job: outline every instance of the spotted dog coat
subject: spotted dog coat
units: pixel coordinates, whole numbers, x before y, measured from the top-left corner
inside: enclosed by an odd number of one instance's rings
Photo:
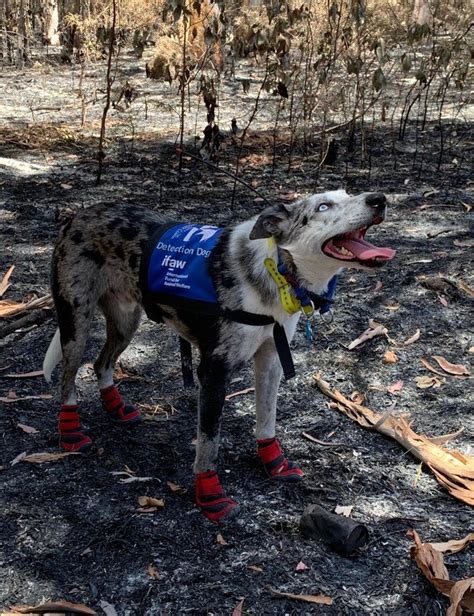
[[[59,328],[46,354],[44,366],[47,379],[62,356],[61,400],[65,408],[76,408],[75,381],[96,307],[101,308],[106,320],[107,338],[94,366],[102,392],[113,385],[112,376],[116,360],[130,342],[138,326],[142,312],[139,279],[140,263],[147,241],[164,221],[159,214],[134,205],[93,206],[81,211],[62,229],[54,251],[52,269],[52,292],[56,308]],[[277,287],[262,262],[269,255],[278,260],[277,249],[288,259],[302,286],[318,294],[325,292],[329,281],[344,265],[364,269],[370,264],[355,260],[346,264],[344,256],[325,252],[323,246],[333,238],[384,220],[386,198],[377,192],[350,196],[343,190],[310,196],[291,205],[269,207],[259,216],[223,231],[210,259],[210,271],[220,304],[225,307],[270,316],[283,325],[289,340],[293,337],[300,314],[288,315],[281,304]],[[161,305],[162,320],[200,350],[200,361],[197,371],[200,385],[198,431],[194,472],[208,481],[208,473],[216,470],[222,412],[227,386],[233,374],[250,359],[254,360],[255,374],[256,437],[260,444],[275,441],[276,405],[277,393],[282,372],[272,335],[272,326],[249,326],[219,317],[202,315]],[[228,507],[222,517],[235,509]],[[267,240],[270,236],[275,240],[271,245]],[[219,487],[213,490],[217,499]]]

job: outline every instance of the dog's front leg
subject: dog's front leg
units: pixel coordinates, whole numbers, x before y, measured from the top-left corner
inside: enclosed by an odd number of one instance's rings
[[[267,339],[254,355],[255,375],[256,434],[258,453],[268,475],[273,478],[289,482],[300,481],[304,473],[292,462],[286,459],[276,438],[276,426],[277,394],[282,374],[282,370],[273,339]]]
[[[230,372],[227,362],[223,358],[203,357],[197,371],[200,384],[199,399],[199,410],[196,455],[194,467],[196,486],[196,502],[201,511],[209,520],[218,523],[235,515],[238,511],[238,506],[236,502],[226,496],[220,482],[216,469],[219,445],[222,413],[225,400],[226,388]]]

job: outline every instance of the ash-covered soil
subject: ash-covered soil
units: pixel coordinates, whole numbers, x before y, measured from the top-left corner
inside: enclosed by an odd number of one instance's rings
[[[347,395],[359,390],[369,406],[377,411],[410,412],[416,431],[436,436],[465,428],[453,446],[473,455],[472,381],[446,377],[440,388],[418,389],[414,377],[428,374],[419,358],[440,355],[468,366],[472,360],[472,298],[451,284],[434,285],[422,278],[442,276],[473,286],[471,265],[473,185],[470,175],[472,152],[452,146],[437,172],[439,134],[429,125],[424,135],[422,170],[414,158],[409,129],[406,152],[398,152],[396,169],[388,131],[373,132],[371,169],[361,168],[357,155],[346,155],[344,128],[337,135],[342,147],[336,165],[318,170],[314,158],[297,156],[288,174],[286,145],[279,145],[273,174],[267,134],[250,132],[241,176],[275,202],[294,192],[303,194],[344,187],[350,191],[384,190],[391,202],[387,223],[372,232],[378,243],[398,248],[398,257],[384,269],[370,274],[347,271],[340,278],[332,323],[317,322],[315,346],[308,348],[301,325],[293,345],[298,377],[280,387],[278,434],[285,449],[307,474],[304,484],[285,488],[266,479],[254,453],[252,393],[233,397],[226,405],[220,460],[220,474],[227,490],[241,505],[240,518],[220,529],[202,518],[193,504],[192,466],[197,393],[182,390],[177,338],[169,329],[144,320],[136,337],[121,359],[122,371],[137,378],[122,380],[121,391],[129,401],[157,409],[154,418],[129,432],[108,424],[101,409],[91,366],[103,339],[103,320],[98,316],[77,383],[83,418],[96,445],[92,453],[41,465],[11,462],[18,454],[57,450],[56,423],[58,400],[33,400],[0,405],[0,473],[2,509],[0,520],[0,605],[34,604],[47,597],[82,602],[102,613],[101,602],[113,604],[120,616],[192,614],[228,615],[243,598],[243,614],[296,614],[421,616],[443,614],[448,602],[431,588],[409,556],[408,529],[415,528],[426,542],[460,538],[473,529],[472,509],[450,496],[424,467],[396,443],[375,432],[366,431],[328,406],[328,401],[312,383],[315,371]],[[30,293],[47,294],[51,252],[60,225],[78,209],[100,201],[140,203],[177,219],[230,225],[258,212],[264,205],[241,186],[231,207],[232,180],[189,159],[179,176],[174,146],[151,133],[149,137],[111,144],[102,184],[96,188],[93,144],[68,140],[38,149],[19,146],[12,131],[12,139],[1,147],[0,156],[38,165],[15,171],[2,169],[0,176],[0,225],[2,236],[0,274],[16,265],[5,299],[21,299]],[[308,503],[354,506],[353,517],[369,526],[370,542],[358,555],[344,559],[316,541],[302,538],[298,528],[299,517]],[[11,333],[2,342],[0,361],[0,395],[38,395],[51,391],[41,378],[11,380],[5,373],[38,370],[56,325],[53,317],[41,325]],[[369,318],[387,326],[391,339],[401,342],[420,330],[420,340],[404,348],[378,337],[349,352],[347,345],[367,328]],[[274,597],[268,587],[292,593],[326,594],[334,598],[333,606],[317,606]],[[473,574],[473,549],[447,558],[449,573],[454,579]],[[163,498],[166,505],[154,513],[137,513],[139,495]],[[220,164],[231,171],[237,149],[229,137],[224,143]],[[114,473],[127,467],[150,482],[121,483]],[[251,366],[233,382],[232,392],[253,386]],[[10,92],[10,126],[16,130],[14,107],[23,94]],[[383,363],[383,354],[391,348],[400,358],[396,364]],[[330,446],[319,445],[302,438],[304,430]],[[390,395],[386,388],[401,379],[403,388]],[[18,423],[37,428],[37,434],[23,433]],[[297,573],[294,568],[301,559],[309,568]],[[177,484],[187,490],[173,492],[166,482]],[[466,123],[458,130],[473,131]]]

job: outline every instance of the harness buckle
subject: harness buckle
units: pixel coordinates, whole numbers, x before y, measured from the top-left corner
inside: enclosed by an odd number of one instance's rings
[[[334,320],[334,313],[331,307],[330,309],[324,312],[325,313],[320,313],[320,317],[325,324],[328,325],[332,324]]]

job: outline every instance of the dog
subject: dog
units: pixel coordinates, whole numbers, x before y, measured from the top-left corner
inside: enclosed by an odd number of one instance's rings
[[[295,288],[323,295],[331,279],[344,267],[367,270],[379,267],[394,257],[394,249],[377,247],[365,240],[366,230],[385,221],[387,202],[384,193],[363,193],[353,197],[340,190],[310,196],[289,205],[270,205],[259,215],[233,227],[218,230],[213,250],[200,250],[207,258],[205,266],[212,281],[220,313],[210,314],[162,303],[156,305],[162,321],[199,350],[199,404],[197,442],[194,466],[197,505],[208,519],[218,523],[233,517],[238,511],[238,504],[225,494],[216,470],[221,420],[227,386],[233,374],[249,360],[254,360],[257,452],[269,477],[280,481],[300,481],[304,474],[297,465],[286,458],[276,437],[276,400],[283,369],[272,333],[272,321],[281,325],[290,342],[303,310],[289,310],[283,299],[294,301]],[[59,415],[60,445],[68,451],[83,451],[92,444],[81,425],[75,391],[75,381],[96,307],[102,309],[106,322],[106,341],[94,365],[103,405],[113,421],[128,425],[141,421],[140,411],[123,402],[112,381],[115,362],[131,341],[140,321],[144,300],[143,287],[140,283],[145,251],[163,222],[159,214],[139,206],[125,204],[91,207],[80,211],[61,231],[52,259],[52,294],[57,312],[58,328],[45,356],[44,371],[47,381],[62,357],[61,408]],[[185,286],[177,269],[187,249],[174,247],[165,242],[153,243],[170,252],[158,263],[173,266],[170,276],[174,285]],[[186,228],[185,240],[211,241],[212,226]],[[227,317],[237,313],[263,319],[262,324],[250,324]],[[276,271],[272,275],[269,264],[285,263],[285,278]]]

